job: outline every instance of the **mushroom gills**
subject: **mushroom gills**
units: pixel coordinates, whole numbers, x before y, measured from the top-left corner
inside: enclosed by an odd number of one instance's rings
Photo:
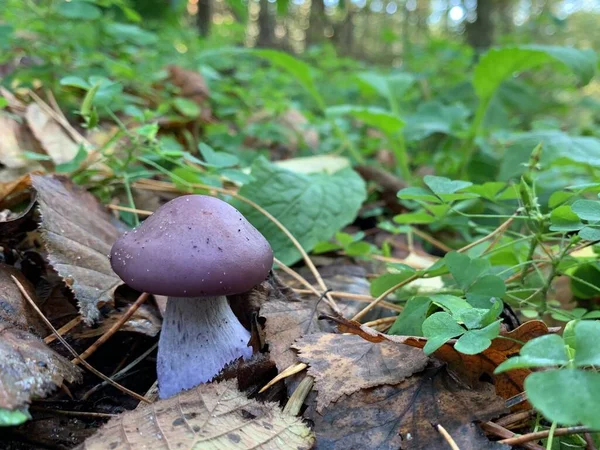
[[[249,359],[252,355],[252,348],[247,346],[251,335],[241,324],[231,309],[225,296],[205,296],[207,297],[188,298],[169,297],[158,347],[157,364],[158,385],[160,398],[168,398],[180,392],[211,380],[229,363],[239,358]]]

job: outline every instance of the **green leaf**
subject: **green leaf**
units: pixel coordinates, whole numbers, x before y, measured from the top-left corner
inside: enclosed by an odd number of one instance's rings
[[[159,130],[159,127],[157,123],[151,123],[140,126],[134,129],[134,132],[138,135],[143,137],[150,141],[155,139]]]
[[[346,255],[353,257],[363,256],[367,256],[373,251],[374,247],[367,242],[353,242],[344,248]]]
[[[390,329],[388,333],[392,335],[423,336],[422,325],[426,318],[432,303],[430,297],[414,297],[409,299],[404,308]]]
[[[488,348],[491,344],[493,339],[499,336],[501,319],[482,329],[476,330],[470,330],[463,334],[457,341],[454,346],[454,349],[464,354],[474,355],[482,352]]]
[[[448,179],[448,178],[430,175],[425,175],[424,180],[425,184],[437,195],[444,194],[452,194],[462,189],[464,189],[472,185],[472,183],[467,181],[453,180]]]
[[[435,217],[429,214],[425,210],[421,210],[413,213],[407,213],[394,216],[393,220],[397,223],[402,224],[412,224],[410,225],[419,224],[426,224],[434,222],[436,219]]]
[[[0,110],[4,109],[7,105],[8,107],[8,101],[2,96],[0,96]]]
[[[300,174],[289,171],[270,163],[261,156],[253,164],[251,174],[255,179],[240,189],[239,194],[257,203],[278,219],[299,241],[305,250],[310,251],[318,241],[328,240],[340,229],[354,220],[366,196],[365,184],[361,177],[351,169],[344,169],[332,174]],[[276,256],[287,265],[292,264],[300,259],[300,254],[285,234],[270,220],[248,204],[235,201],[236,206],[262,233],[269,240]]]
[[[520,356],[510,358],[502,363],[495,369],[494,373],[501,373],[510,370],[524,368],[560,366],[567,364],[569,360],[565,347],[565,343],[561,337],[555,334],[548,334],[528,341],[522,348],[520,352]]]
[[[67,19],[80,20],[94,20],[100,18],[102,15],[102,11],[94,5],[88,2],[81,0],[73,0],[69,2],[64,1],[60,2],[56,10],[59,15]]]
[[[88,153],[83,145],[80,145],[77,153],[74,158],[70,161],[62,164],[56,165],[55,170],[58,173],[67,173],[72,172],[78,169],[81,164],[87,159]]]
[[[595,429],[600,429],[600,373],[575,369],[560,369],[533,373],[527,377],[524,384],[528,399],[534,407],[540,411],[547,419],[567,426],[580,424]]]
[[[580,367],[589,365],[600,366],[600,348],[598,344],[600,341],[600,322],[591,320],[585,320],[575,323],[575,354],[574,363]]]
[[[600,228],[587,226],[580,230],[578,234],[580,238],[585,239],[583,240],[595,241],[600,240]]]
[[[573,211],[580,219],[588,221],[600,221],[600,201],[586,200],[577,200],[571,207]]]
[[[474,282],[488,272],[489,272],[491,266],[488,260],[480,258],[472,259],[467,255],[452,251],[446,254],[444,258],[445,263],[456,282],[463,291],[467,291]]]
[[[377,297],[390,288],[400,283],[414,275],[414,271],[407,270],[400,273],[388,273],[380,276],[372,280],[370,284],[370,292],[372,296]]]
[[[473,308],[468,302],[461,298],[452,295],[442,294],[438,294],[430,296],[431,301],[436,305],[442,308],[454,316],[458,315],[465,310]]]
[[[419,105],[416,112],[406,118],[405,137],[407,141],[416,141],[424,139],[434,134],[439,133],[450,135],[459,135],[467,128],[467,124],[466,120],[470,114],[469,110],[460,104],[446,106],[436,101],[424,103]]]
[[[535,68],[545,64],[554,62],[562,64],[577,76],[581,84],[586,84],[591,80],[595,73],[597,61],[596,54],[591,50],[579,50],[571,48],[536,45],[514,47],[494,48],[481,57],[475,68],[473,82],[476,93],[480,99],[485,102],[490,100],[502,82],[509,78],[514,74]]]
[[[404,121],[394,114],[381,108],[375,107],[365,107],[349,105],[340,105],[327,108],[326,113],[329,116],[337,116],[348,115],[363,122],[368,126],[379,129],[389,136],[401,130],[404,126]]]
[[[586,166],[600,166],[600,139],[587,136],[572,136],[557,130],[536,130],[511,135],[503,158],[500,167],[499,179],[504,180],[517,177],[523,174],[532,151],[541,142],[543,146],[540,163],[545,169],[566,162]]]
[[[296,79],[312,96],[320,106],[324,105],[322,98],[317,89],[311,71],[311,67],[304,62],[286,53],[280,51],[265,49],[253,50],[251,52],[256,55],[267,60],[273,65],[285,70],[296,78]]]
[[[16,426],[21,424],[32,418],[27,408],[14,410],[9,410],[0,408],[0,427],[5,426]]]
[[[99,107],[111,106],[115,98],[122,93],[123,85],[100,76],[91,76],[88,81],[92,86],[99,85],[98,90],[94,98],[93,104]]]
[[[466,291],[466,297],[468,302],[475,307],[488,309],[491,308],[494,299],[499,299],[505,295],[506,291],[506,286],[503,280],[499,276],[489,274],[483,276],[475,281]]]
[[[440,200],[428,190],[418,187],[409,187],[403,189],[399,191],[397,195],[399,199],[406,200],[411,200],[427,202],[432,203],[440,203]]]
[[[198,148],[207,164],[215,167],[222,168],[235,166],[239,164],[239,159],[234,155],[224,152],[219,152],[212,149],[213,148],[204,143],[199,143]]]
[[[479,308],[475,308],[470,305],[470,309],[465,309],[456,314],[453,314],[457,320],[465,325],[469,329],[475,329],[484,328],[494,322],[502,311],[503,307],[503,301],[498,300],[493,303],[489,309]]]
[[[126,42],[140,46],[144,46],[154,44],[158,41],[158,35],[143,29],[135,25],[114,22],[110,22],[104,26],[104,31],[114,39],[121,42]]]
[[[409,89],[416,79],[413,75],[406,73],[397,73],[384,75],[373,72],[365,72],[357,75],[360,81],[375,90],[380,95],[388,101],[394,101],[393,99],[402,97],[405,92]]]
[[[88,82],[81,78],[76,76],[65,76],[67,77],[63,77],[60,81],[60,85],[63,86],[76,87],[82,89],[87,90],[91,88],[91,86]]]
[[[564,232],[580,230],[584,226],[577,214],[575,214],[570,205],[562,205],[552,210],[550,217],[552,225],[550,227],[550,231],[559,231]]]
[[[187,117],[192,118],[196,118],[200,115],[201,111],[200,106],[195,102],[189,99],[182,97],[177,97],[172,100],[173,106],[178,112]]]
[[[433,353],[449,340],[463,334],[466,330],[460,326],[452,316],[445,312],[437,312],[428,317],[423,323],[422,328],[424,336],[428,338],[428,340],[423,350],[428,355]]]
[[[494,201],[500,192],[507,187],[507,183],[503,182],[487,182],[480,185],[474,185],[469,187],[464,190],[469,193],[473,193],[488,200]]]

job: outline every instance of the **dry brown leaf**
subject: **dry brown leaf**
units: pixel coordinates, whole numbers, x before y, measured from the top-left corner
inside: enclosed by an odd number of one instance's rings
[[[39,208],[42,217],[40,227],[50,263],[74,293],[79,303],[80,311],[86,323],[90,324],[99,318],[98,305],[112,301],[115,290],[122,282],[112,270],[108,256],[112,245],[121,233],[111,221],[110,217],[92,195],[68,181],[49,176],[37,176],[32,176],[32,185],[36,189]]]
[[[384,450],[424,450],[446,450],[451,447],[432,426],[440,424],[448,431],[461,450],[509,450],[508,446],[489,441],[473,421],[487,421],[505,412],[504,401],[495,395],[493,385],[483,384],[475,390],[464,387],[455,381],[443,368],[437,367],[411,377],[396,385],[386,385],[360,391],[342,399],[326,408],[323,415],[317,414],[313,417],[319,450],[373,449]]]
[[[34,289],[22,275],[14,268],[1,264],[0,269],[0,408],[9,409],[21,408],[35,398],[43,397],[62,384],[63,380],[73,382],[81,378],[79,369],[49,348],[36,334],[45,334],[45,328],[37,315],[31,309],[11,277],[15,276],[25,288],[32,299],[36,298]]]
[[[199,72],[188,70],[176,65],[172,65],[168,67],[171,82],[180,89],[180,93],[182,96],[194,101],[201,106],[205,100],[210,96],[210,91],[203,77]]]
[[[468,355],[461,353],[454,349],[455,340],[450,340],[434,353],[435,357],[446,362],[451,370],[472,386],[476,384],[484,374],[493,379],[496,387],[496,393],[504,398],[510,398],[522,392],[524,380],[531,372],[526,369],[514,370],[499,374],[494,374],[495,368],[504,361],[510,357],[518,354],[522,346],[519,342],[524,343],[534,338],[548,334],[548,329],[543,321],[533,320],[523,324],[513,331],[500,334],[508,339],[500,338],[494,339],[491,346],[480,354]],[[389,341],[407,345],[418,348],[423,348],[427,342],[427,338],[403,336],[389,336],[378,332],[355,321],[342,318],[321,315],[320,317],[337,323],[338,330],[343,333],[352,333],[374,343]]]
[[[28,105],[25,117],[31,131],[38,141],[43,149],[51,158],[54,164],[60,164],[68,162],[74,159],[78,151],[79,146],[74,142],[59,124],[36,104],[33,103]]]
[[[201,108],[200,119],[203,121],[209,121],[213,117],[208,100],[210,96],[210,91],[203,76],[197,71],[188,70],[176,65],[170,65],[168,69],[171,82],[180,89],[180,95],[194,102]]]
[[[349,395],[359,390],[385,384],[396,384],[415,373],[424,369],[429,359],[421,350],[390,342],[382,342],[378,344],[369,342],[356,335],[342,335],[330,333],[315,333],[301,338],[293,345],[299,352],[298,357],[300,361],[309,365],[308,373],[314,377],[318,393],[317,400],[317,411],[322,412],[323,408],[336,401],[343,395]]]
[[[312,432],[302,423],[301,419],[283,413],[276,404],[264,404],[248,398],[238,390],[235,381],[205,384],[171,398],[138,408],[111,420],[79,448],[87,450],[166,449],[190,450],[195,449],[310,449],[315,441]]]
[[[297,362],[296,354],[291,347],[296,339],[307,334],[320,331],[316,310],[316,301],[301,300],[295,301],[279,299],[267,302],[261,307],[260,315],[266,319],[265,328],[265,336],[266,342],[269,346],[269,352],[279,371],[283,370]]]

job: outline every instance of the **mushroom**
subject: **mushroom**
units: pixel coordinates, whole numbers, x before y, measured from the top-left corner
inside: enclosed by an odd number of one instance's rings
[[[111,267],[126,284],[140,291],[169,296],[158,346],[157,371],[160,398],[166,398],[213,379],[225,365],[239,358],[251,358],[252,350],[248,345],[250,334],[241,324],[232,311],[225,296],[246,292],[266,278],[272,266],[273,256],[270,245],[261,233],[245,219],[239,211],[225,202],[213,197],[200,195],[185,195],[166,203],[134,230],[121,236],[111,248]]]

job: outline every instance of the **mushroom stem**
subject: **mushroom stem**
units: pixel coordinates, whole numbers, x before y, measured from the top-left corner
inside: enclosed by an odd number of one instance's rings
[[[187,298],[169,297],[163,321],[163,325],[159,342],[157,360],[157,370],[159,393],[160,398],[168,398],[182,391],[211,380],[229,363],[239,358],[250,358],[253,350],[247,346],[251,335],[240,323],[231,309],[225,296],[205,296],[207,297]]]

